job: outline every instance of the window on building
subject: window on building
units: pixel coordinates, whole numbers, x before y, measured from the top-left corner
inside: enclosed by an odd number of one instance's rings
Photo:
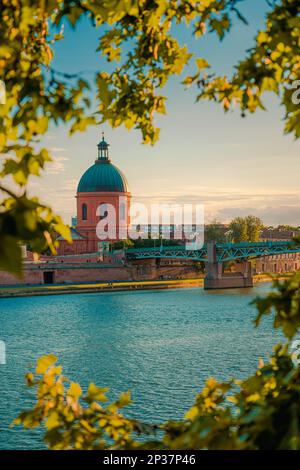
[[[84,203],[82,206],[82,220],[87,220],[87,205]]]
[[[126,209],[125,207],[125,203],[121,203],[120,206],[120,218],[123,222],[126,218],[125,209]]]

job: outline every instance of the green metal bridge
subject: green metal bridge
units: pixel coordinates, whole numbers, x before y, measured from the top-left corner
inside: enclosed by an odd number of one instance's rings
[[[293,242],[287,241],[280,241],[276,242],[238,243],[215,244],[216,250],[216,261],[220,263],[234,260],[252,258],[256,258],[264,256],[277,255],[289,253],[296,253],[300,252],[300,243],[298,246]],[[163,246],[156,248],[145,248],[127,249],[127,258],[132,260],[155,259],[165,259],[169,258],[178,259],[188,259],[196,261],[202,261],[207,262],[208,260],[207,246],[205,245],[200,249],[186,249],[185,246]]]

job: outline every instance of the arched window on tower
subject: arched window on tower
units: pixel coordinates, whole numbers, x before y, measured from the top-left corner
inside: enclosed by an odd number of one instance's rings
[[[126,220],[126,207],[125,203],[121,203],[120,206],[120,218],[122,221]]]
[[[87,205],[84,203],[82,206],[82,220],[87,220]]]

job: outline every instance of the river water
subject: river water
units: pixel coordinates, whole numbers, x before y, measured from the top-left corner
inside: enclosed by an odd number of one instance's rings
[[[18,428],[9,429],[9,425],[19,412],[29,407],[33,402],[33,392],[24,386],[24,373],[32,369],[37,358],[51,352],[58,356],[66,375],[73,380],[79,381],[84,390],[91,380],[100,386],[109,386],[111,390],[110,397],[115,398],[120,391],[131,390],[134,403],[129,415],[151,422],[159,422],[166,419],[181,417],[191,404],[195,395],[201,388],[206,377],[214,376],[218,379],[227,379],[233,376],[241,378],[254,371],[259,357],[266,357],[279,335],[272,330],[270,319],[264,321],[262,326],[255,330],[252,321],[255,316],[255,308],[249,304],[254,297],[265,293],[271,287],[267,284],[262,284],[252,289],[206,292],[199,288],[156,291],[124,292],[0,299],[0,340],[5,340],[7,351],[7,365],[0,365],[0,449],[34,449],[43,448],[40,431],[24,431]]]

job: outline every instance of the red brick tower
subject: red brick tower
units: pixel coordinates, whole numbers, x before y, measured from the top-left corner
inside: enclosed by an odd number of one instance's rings
[[[86,252],[95,252],[99,251],[103,241],[115,241],[120,239],[119,228],[127,228],[130,222],[129,213],[131,196],[127,181],[125,177],[117,167],[111,163],[109,156],[109,144],[105,141],[103,136],[101,141],[98,145],[98,157],[93,165],[84,173],[79,182],[77,190],[77,231],[86,239],[85,248]],[[98,238],[96,231],[97,224],[101,219],[108,220],[108,214],[111,214],[110,205],[115,209],[115,233],[110,237],[105,240]]]

